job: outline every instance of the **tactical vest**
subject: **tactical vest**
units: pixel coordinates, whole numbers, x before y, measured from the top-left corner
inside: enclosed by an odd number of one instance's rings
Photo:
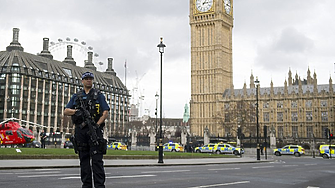
[[[87,110],[89,111],[91,116],[95,122],[99,122],[98,121],[102,115],[101,105],[98,100],[98,96],[101,94],[100,90],[92,88],[88,94],[84,98],[83,90],[80,90],[80,91],[76,93],[75,106],[75,108],[79,107],[80,103],[79,100],[80,96],[83,100]]]

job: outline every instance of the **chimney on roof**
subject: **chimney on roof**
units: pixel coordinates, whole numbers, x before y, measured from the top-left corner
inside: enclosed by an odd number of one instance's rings
[[[108,58],[108,68],[106,69],[106,73],[116,76],[116,74],[113,68],[113,58]]]
[[[72,45],[67,45],[67,56],[63,62],[66,63],[72,64],[72,65],[76,66],[76,62],[75,62],[73,57],[72,56]]]
[[[49,45],[49,38],[43,38],[43,49],[40,54],[37,55],[50,59],[53,59],[53,56],[48,49]]]
[[[88,52],[88,59],[89,60],[85,61],[85,66],[83,67],[91,69],[96,71],[96,68],[93,63],[93,52]]]
[[[20,43],[18,42],[19,36],[19,30],[20,32],[19,28],[13,28],[13,41],[9,44],[11,45],[7,46],[6,50],[9,51],[17,50],[22,51],[24,50]]]

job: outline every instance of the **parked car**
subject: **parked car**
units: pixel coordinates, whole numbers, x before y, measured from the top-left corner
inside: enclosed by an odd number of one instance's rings
[[[296,155],[294,156],[299,157],[304,154],[305,154],[305,150],[302,146],[298,145],[287,145],[282,148],[280,148],[274,149],[273,154],[277,155],[275,156],[286,155]]]
[[[201,147],[196,147],[194,150],[195,152],[200,153],[212,153],[214,152],[214,148],[215,144],[211,143],[209,144],[207,144]]]
[[[26,147],[31,148],[40,148],[41,147],[41,143],[35,140],[33,142],[29,143],[26,144]]]
[[[184,151],[184,147],[177,143],[169,142],[170,143],[165,143],[163,146],[163,151],[170,152],[182,152]],[[159,147],[160,146],[157,146],[157,150]]]
[[[225,143],[221,143],[219,144],[215,144],[214,149],[213,149],[215,153],[219,154],[223,153],[226,154],[230,154],[239,155],[244,154],[244,150],[241,148],[232,146],[232,145]]]
[[[113,142],[112,144],[108,144],[107,147],[107,149],[122,150],[126,150],[127,152],[127,145],[125,143],[121,142]]]
[[[320,145],[319,149],[320,155],[321,156],[325,159],[332,157],[333,159],[335,156],[335,145]]]
[[[64,144],[64,148],[69,149],[69,148],[73,148],[74,147],[72,142],[70,141],[65,141]]]

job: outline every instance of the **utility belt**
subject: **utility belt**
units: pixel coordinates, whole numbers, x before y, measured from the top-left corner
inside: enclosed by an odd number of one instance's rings
[[[84,122],[83,122],[79,124],[75,124],[76,129],[78,126],[81,130],[82,129],[87,126]],[[99,127],[99,128],[103,128],[105,125],[105,123],[102,123]],[[92,125],[95,126],[97,125]],[[98,128],[98,127],[97,126],[97,128]]]
[[[107,140],[105,139],[98,139],[98,143],[100,143],[96,146],[94,146],[90,139],[87,144],[87,142],[82,142],[76,139],[74,135],[72,136],[71,137],[71,142],[72,142],[74,146],[74,150],[77,155],[79,151],[80,152],[87,152],[91,151],[91,155],[100,154],[101,154],[105,155],[107,151]]]

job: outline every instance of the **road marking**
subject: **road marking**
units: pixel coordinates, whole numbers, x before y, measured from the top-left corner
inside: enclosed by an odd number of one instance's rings
[[[46,172],[34,172],[34,174],[58,174],[62,172],[58,171],[52,172],[48,171]],[[30,175],[33,173],[29,172],[18,172],[20,173],[15,173],[16,175],[23,174],[30,174]]]
[[[227,183],[219,184],[207,185],[192,187],[188,187],[191,188],[200,188],[215,187],[223,186],[232,185],[241,184],[250,183],[250,181],[241,181],[239,182],[235,182]]]
[[[305,166],[307,166],[318,165],[315,163],[313,164],[305,164]]]
[[[223,168],[219,169],[207,169],[210,170],[214,171],[223,170],[232,170],[241,169],[239,168]]]
[[[283,165],[283,167],[290,167],[297,166],[299,165]]]
[[[171,173],[176,172],[187,172],[191,170],[174,170],[172,171],[150,171],[140,172],[143,173],[170,173],[173,172]]]
[[[271,168],[275,166],[262,166],[258,167],[251,167],[256,169],[259,168]]]
[[[115,179],[130,178],[136,178],[149,177],[153,177],[157,175],[129,175],[127,176],[114,176],[106,177],[107,180],[107,178],[110,179]],[[71,179],[80,179],[80,176],[76,176],[72,177],[69,177],[57,178],[62,180]]]
[[[79,176],[75,176],[77,177],[69,177],[57,178],[62,180],[69,179],[80,179],[82,177]]]
[[[79,174],[53,174],[43,175],[39,174],[37,175],[23,176],[17,176],[20,178],[35,178],[44,177],[48,177],[63,176],[74,176]]]
[[[147,174],[149,175],[136,175],[122,176],[117,176],[105,177],[108,178],[112,179],[127,178],[132,178],[147,177],[153,177],[157,175],[153,175]]]
[[[306,188],[318,188],[320,187],[309,186]]]
[[[54,168],[56,169],[33,169],[36,171],[53,171],[60,170],[62,169],[58,169]]]

